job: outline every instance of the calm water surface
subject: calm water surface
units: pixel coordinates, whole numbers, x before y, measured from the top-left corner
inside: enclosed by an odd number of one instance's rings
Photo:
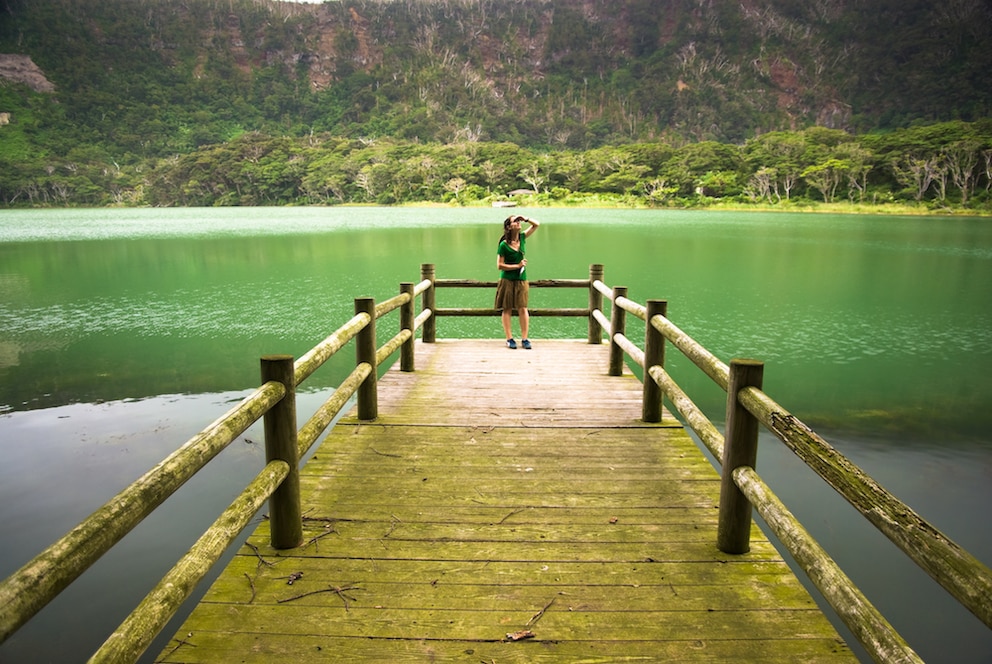
[[[255,209],[29,211],[0,213],[0,513],[0,575],[6,576],[244,396],[258,382],[258,356],[271,353],[302,354],[352,315],[354,297],[391,298],[402,281],[418,281],[420,263],[436,263],[438,277],[492,279],[503,211],[494,210],[342,208]],[[528,245],[530,278],[585,278],[590,263],[605,263],[607,284],[628,286],[631,299],[668,298],[670,318],[721,358],[752,357],[766,361],[765,389],[953,539],[992,565],[992,427],[992,224],[988,220],[809,215],[587,210],[523,210],[546,223]],[[252,430],[0,649],[0,662],[85,660],[263,464],[262,432]],[[992,632],[949,598],[771,438],[762,439],[758,470],[927,662],[992,662]],[[674,375],[719,423],[723,419],[723,394],[672,353],[668,362]],[[346,352],[308,382],[299,413],[310,412],[350,368]],[[497,319],[440,320],[439,336],[499,338]],[[531,338],[585,336],[582,322],[535,318]],[[583,292],[535,289],[531,306],[585,306]],[[490,291],[440,292],[440,306],[489,306]],[[145,657],[151,662],[177,627],[173,623]]]

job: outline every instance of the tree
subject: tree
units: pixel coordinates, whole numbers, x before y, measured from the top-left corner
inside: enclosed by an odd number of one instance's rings
[[[986,180],[985,188],[988,192],[992,187],[992,150],[983,150],[982,155],[984,162],[984,173]]]
[[[381,192],[387,188],[389,181],[388,172],[388,168],[385,164],[379,163],[372,163],[361,168],[355,177],[355,185],[365,193],[367,200],[372,201],[376,200]]]
[[[734,146],[721,144],[713,141],[704,142],[685,145],[677,150],[661,169],[663,175],[667,176],[673,183],[679,183],[681,193],[689,195],[696,193],[707,173],[724,172],[735,172],[741,168],[741,154]]]
[[[773,170],[776,179],[774,184],[769,183],[769,188],[774,190],[775,197],[781,200],[779,185],[785,200],[789,200],[796,185],[800,179],[803,168],[803,157],[807,150],[805,133],[781,132],[773,132],[751,140],[747,143],[744,150],[746,162],[759,171],[766,170],[763,177],[767,177]]]
[[[912,189],[914,200],[920,202],[932,184],[938,165],[936,157],[926,158],[908,156],[892,164],[893,172],[898,182],[905,187]]]
[[[644,192],[646,197],[651,204],[658,204],[666,200],[670,197],[678,193],[678,186],[670,186],[666,179],[662,178],[656,178],[644,184]]]
[[[463,178],[456,177],[448,180],[445,184],[445,189],[450,192],[453,193],[456,199],[461,191],[466,187],[466,182]]]
[[[494,185],[498,184],[505,174],[506,171],[504,167],[496,165],[492,160],[486,160],[481,166],[482,173],[485,178],[487,191],[491,192]]]
[[[764,199],[767,199],[769,203],[780,202],[782,200],[778,190],[778,174],[776,169],[764,167],[753,173],[744,189],[745,194],[754,202]]]
[[[547,174],[543,172],[542,165],[538,162],[534,162],[527,166],[520,172],[520,176],[523,181],[531,185],[535,194],[540,193],[540,187],[548,181]]]
[[[980,150],[980,146],[976,140],[962,140],[945,147],[942,152],[943,158],[952,180],[959,190],[961,195],[961,206],[967,205],[970,194],[975,184],[976,174]]]
[[[821,192],[825,203],[833,202],[838,187],[845,173],[851,169],[848,162],[835,158],[831,158],[823,163],[808,167],[800,175],[813,187]]]
[[[842,156],[847,165],[845,172],[848,181],[849,197],[853,200],[856,193],[860,202],[864,201],[867,188],[868,173],[873,169],[872,159],[874,155],[868,150],[855,143],[851,142],[840,145],[837,149],[838,156]]]

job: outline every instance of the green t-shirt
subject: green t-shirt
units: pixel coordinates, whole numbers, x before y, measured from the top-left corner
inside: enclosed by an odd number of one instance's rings
[[[498,255],[503,258],[503,262],[507,264],[518,264],[523,260],[525,251],[525,236],[522,232],[519,237],[520,241],[520,245],[519,250],[513,250],[505,240],[501,240],[498,249]],[[502,279],[517,281],[527,281],[525,268],[512,270],[504,270],[499,273]]]

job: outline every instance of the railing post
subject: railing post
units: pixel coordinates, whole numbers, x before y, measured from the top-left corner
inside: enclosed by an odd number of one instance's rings
[[[588,324],[588,344],[602,344],[602,328],[598,321],[592,316],[592,311],[602,309],[602,294],[592,285],[596,281],[602,281],[604,276],[604,266],[601,264],[591,264],[589,270],[589,278],[590,282],[589,291],[589,306],[590,314]]]
[[[618,376],[622,375],[624,363],[624,350],[615,342],[615,335],[620,334],[625,334],[625,310],[620,307],[617,303],[618,299],[627,295],[627,287],[618,286],[612,289],[613,303],[610,320],[611,324],[609,364],[609,375],[614,376]]]
[[[427,310],[435,311],[435,301],[436,299],[434,281],[435,281],[435,266],[432,264],[422,264],[421,269],[421,281],[426,280],[430,280],[431,284],[423,293],[422,298],[422,309]],[[433,315],[424,322],[422,336],[423,343],[435,343],[436,339],[436,315]]]
[[[759,421],[739,403],[738,393],[744,388],[754,386],[761,390],[763,377],[763,363],[755,360],[736,360],[730,362],[727,396],[727,409],[724,453],[722,465],[717,547],[723,552],[733,554],[743,554],[750,550],[749,540],[751,527],[752,505],[736,485],[732,476],[735,469],[742,466],[754,467],[756,462]]]
[[[273,381],[283,384],[286,390],[285,396],[263,416],[266,457],[266,463],[280,459],[289,465],[289,474],[269,499],[270,543],[276,549],[294,548],[302,543],[302,520],[299,478],[295,395],[296,391],[293,357],[286,355],[272,355],[261,357],[261,378],[263,384]]]
[[[358,418],[362,420],[374,420],[377,416],[377,394],[376,325],[375,302],[373,298],[357,298],[355,302],[355,314],[367,313],[370,317],[370,322],[356,335],[356,364],[368,363],[371,367],[371,371],[358,388],[357,394],[358,404]]]
[[[410,338],[404,342],[401,348],[400,363],[401,371],[407,372],[411,372],[415,370],[414,344],[415,336],[414,328],[415,320],[414,283],[404,282],[400,286],[401,294],[409,294],[409,300],[400,307],[400,325],[401,331],[406,330],[410,330]]]
[[[642,421],[647,422],[660,422],[662,418],[662,393],[661,389],[650,375],[648,369],[653,366],[659,366],[664,367],[665,355],[664,336],[651,325],[651,320],[655,315],[667,316],[667,301],[661,300],[647,300],[647,306],[645,340],[645,353],[642,404]]]

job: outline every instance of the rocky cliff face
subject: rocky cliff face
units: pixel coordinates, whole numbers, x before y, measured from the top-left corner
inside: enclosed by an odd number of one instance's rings
[[[55,87],[46,77],[44,73],[33,61],[30,56],[17,54],[0,54],[0,79],[25,84],[36,92],[47,93],[55,91]]]
[[[445,142],[463,138],[577,148],[625,142],[739,142],[758,134],[813,125],[864,132],[956,118],[971,121],[992,115],[992,43],[978,27],[992,23],[990,0],[957,0],[939,5],[931,0],[421,0],[327,0],[319,3],[249,0],[1,0],[0,50],[21,55],[0,56],[0,77],[50,92],[58,85],[59,109],[67,120],[122,142],[122,150],[143,151],[148,137],[176,132],[164,149],[182,151],[248,130],[374,135]]]

